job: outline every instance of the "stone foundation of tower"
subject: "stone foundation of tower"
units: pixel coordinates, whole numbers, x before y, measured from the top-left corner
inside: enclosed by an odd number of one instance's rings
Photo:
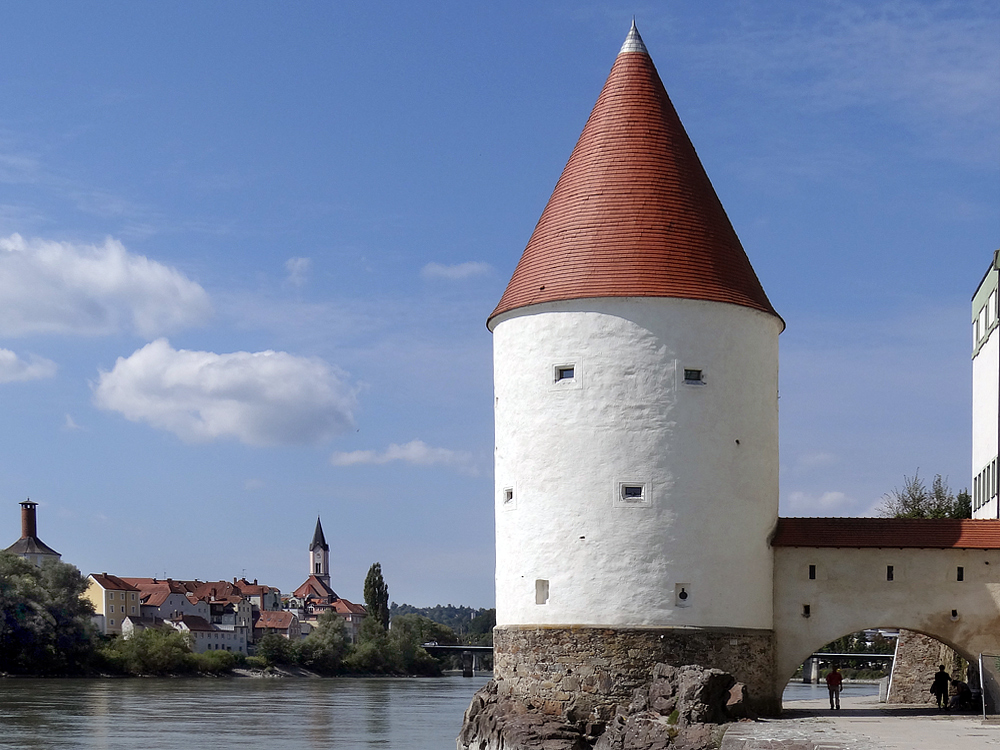
[[[610,721],[618,708],[628,706],[636,690],[649,685],[654,665],[663,663],[675,666],[694,665],[726,671],[746,685],[750,710],[759,714],[777,714],[780,710],[780,697],[774,694],[774,633],[768,630],[724,628],[656,628],[501,626],[494,630],[494,680],[480,693],[519,704],[512,714],[534,714],[547,717],[553,722],[591,726]],[[497,726],[493,737],[478,737],[471,743],[468,713],[460,747],[511,748],[510,738],[502,742],[503,727]]]
[[[781,701],[774,694],[774,637],[772,631],[722,628],[621,628],[501,626],[494,630],[494,677],[500,694],[527,700],[553,714],[565,712],[569,707],[604,719],[613,713],[616,705],[629,702],[635,689],[648,682],[653,664],[662,663],[678,666],[692,664],[729,672],[746,685],[754,711],[764,714],[778,713]]]

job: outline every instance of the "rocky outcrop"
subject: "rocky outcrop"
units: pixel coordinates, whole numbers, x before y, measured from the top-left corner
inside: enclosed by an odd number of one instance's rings
[[[725,723],[749,716],[747,689],[727,672],[692,665],[676,667],[661,663],[655,665],[647,684],[636,689],[629,705],[617,705],[613,714],[603,719],[585,706],[571,704],[567,709],[558,703],[543,701],[536,704],[507,695],[501,680],[493,680],[476,694],[465,716],[462,731],[457,743],[458,750],[668,750],[710,750],[717,747]]]

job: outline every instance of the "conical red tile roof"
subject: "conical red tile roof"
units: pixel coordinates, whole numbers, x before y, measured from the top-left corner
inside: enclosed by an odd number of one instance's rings
[[[777,316],[766,295],[670,101],[634,24],[584,129],[506,289],[488,324],[498,315],[527,305],[562,300],[604,297],[670,297],[722,302],[746,306]]]

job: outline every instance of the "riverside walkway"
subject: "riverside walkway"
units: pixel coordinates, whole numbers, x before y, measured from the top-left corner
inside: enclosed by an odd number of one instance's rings
[[[843,698],[840,711],[831,711],[826,700],[785,701],[785,709],[780,718],[734,724],[726,733],[720,750],[976,750],[985,749],[1000,750],[1000,723],[983,723],[979,715],[946,713],[926,705],[879,704],[875,696]]]

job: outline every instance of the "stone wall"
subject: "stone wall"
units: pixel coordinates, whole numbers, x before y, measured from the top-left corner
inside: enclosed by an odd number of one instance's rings
[[[494,630],[494,676],[500,696],[515,698],[547,714],[555,716],[591,716],[605,721],[613,715],[616,707],[631,700],[635,690],[647,684],[653,664],[663,663],[675,666],[692,665],[726,671],[747,687],[750,707],[760,714],[776,714],[780,707],[780,697],[774,694],[774,637],[771,631],[742,629],[553,627],[503,626]]]
[[[900,630],[887,702],[908,704],[935,703],[935,698],[928,692],[934,676],[942,664],[953,677],[965,680],[966,663],[957,652],[944,644],[928,636],[908,630]]]

